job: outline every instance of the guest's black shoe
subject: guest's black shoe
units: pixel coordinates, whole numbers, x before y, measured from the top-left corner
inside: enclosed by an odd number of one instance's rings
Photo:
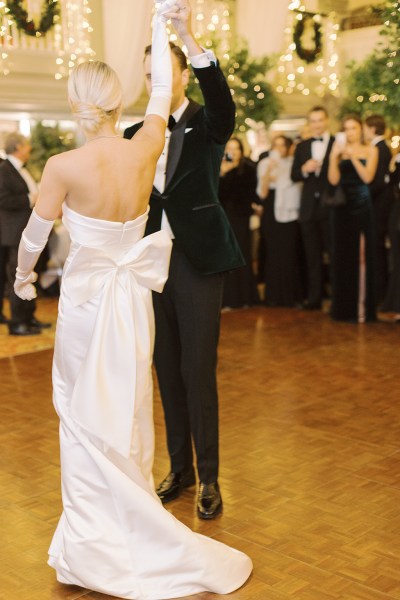
[[[34,317],[32,317],[28,323],[29,326],[40,329],[46,329],[51,327],[51,323],[42,322],[37,319]]]
[[[41,334],[41,330],[37,327],[33,327],[25,323],[21,323],[19,324],[13,325],[9,325],[9,333],[10,335],[19,336],[28,336],[37,335]]]
[[[200,483],[199,493],[198,491],[197,510],[198,516],[203,519],[212,519],[222,512],[222,506],[223,506],[218,483],[217,482],[209,484]]]
[[[308,310],[310,311],[315,310],[319,310],[323,307],[322,306],[320,302],[306,302],[303,306],[303,310]]]
[[[163,504],[165,504],[179,497],[183,489],[193,486],[196,482],[194,470],[192,468],[190,471],[179,473],[170,472],[164,480],[159,485],[156,492]]]
[[[3,313],[0,313],[0,324],[7,324],[9,323],[9,319],[7,319]]]

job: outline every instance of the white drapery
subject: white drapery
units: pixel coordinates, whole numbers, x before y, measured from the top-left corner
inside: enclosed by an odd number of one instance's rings
[[[152,9],[154,5],[153,0],[103,0],[104,53],[106,62],[115,69],[121,81],[124,92],[124,106],[131,106],[139,97],[143,88],[144,81],[143,68],[143,57],[144,49],[151,39],[150,26]]]
[[[284,33],[288,12],[289,0],[237,0],[236,21],[237,33],[248,41],[251,54],[255,56],[267,55],[273,53],[281,52],[283,48]]]

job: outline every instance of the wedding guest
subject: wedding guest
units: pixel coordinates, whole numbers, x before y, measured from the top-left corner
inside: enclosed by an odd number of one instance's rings
[[[308,114],[308,124],[312,137],[303,140],[296,146],[291,175],[293,182],[303,182],[299,218],[306,260],[307,278],[307,300],[303,308],[310,310],[317,310],[321,308],[325,281],[327,278],[324,269],[325,258],[329,260],[329,249],[330,245],[329,234],[328,211],[321,203],[322,193],[327,184],[327,173],[329,161],[329,156],[334,140],[328,129],[329,123],[328,114],[325,108],[321,106],[314,106]]]
[[[13,287],[17,263],[18,247],[22,233],[28,221],[37,197],[37,185],[24,165],[28,161],[31,151],[31,145],[25,137],[17,133],[11,133],[6,137],[4,148],[8,158],[0,164],[0,244],[2,248],[3,259],[6,263],[7,280],[9,284],[9,296],[11,317],[8,323],[10,335],[23,336],[28,336],[40,334],[42,329],[50,327],[50,323],[41,322],[35,316],[35,301],[29,302],[18,297],[15,293]]]
[[[382,307],[383,311],[393,314],[393,321],[400,324],[400,151],[392,159],[390,164],[391,182],[393,193],[393,203],[389,223],[390,251],[390,270],[388,287],[386,296]]]
[[[332,298],[331,317],[337,321],[363,322],[376,320],[376,312],[374,274],[374,239],[373,212],[369,184],[374,178],[378,161],[378,152],[375,146],[366,146],[362,140],[362,123],[357,115],[348,115],[343,122],[343,130],[345,134],[345,141],[343,145],[338,141],[334,142],[329,161],[328,180],[332,186],[340,185],[345,197],[345,204],[331,209],[332,241]]]
[[[172,44],[172,58],[174,75],[171,114],[164,152],[158,161],[146,233],[152,233],[164,228],[174,240],[168,280],[162,294],[154,293],[156,331],[154,359],[165,416],[168,448],[171,462],[170,472],[156,489],[160,499],[166,503],[179,497],[184,489],[195,485],[192,440],[196,452],[199,487],[197,498],[197,513],[200,518],[211,519],[222,513],[222,499],[218,482],[219,456],[218,394],[216,372],[224,273],[242,266],[244,261],[225,213],[218,199],[219,170],[225,146],[234,129],[235,108],[230,91],[215,55],[199,46],[192,32],[190,3],[186,0],[175,0],[179,8],[172,23],[189,53],[191,64],[204,96],[205,106],[199,105],[185,96],[185,89],[190,79],[186,56],[178,46]],[[144,64],[147,87],[151,87],[150,69],[152,48],[147,48]],[[124,137],[131,138],[139,133],[142,123],[125,130]]]
[[[225,278],[222,306],[224,308],[239,308],[255,304],[258,300],[255,278],[253,273],[252,264],[250,218],[253,213],[252,205],[257,201],[256,189],[257,183],[256,165],[245,159],[244,148],[240,138],[232,137],[227,143],[221,165],[219,187],[219,199],[226,213],[245,260],[246,265],[227,274]]]
[[[274,139],[270,156],[260,163],[260,171],[261,177],[258,187],[258,195],[263,201],[262,229],[266,247],[265,282],[265,303],[270,306],[284,306],[288,307],[299,306],[303,299],[300,262],[301,248],[300,226],[298,221],[301,191],[301,184],[295,183],[291,180],[291,173],[293,162],[291,151],[293,144],[291,139],[280,134]]]
[[[6,273],[7,255],[7,247],[0,244],[0,324],[8,324],[8,320],[4,313],[4,298],[6,287],[7,277]],[[0,233],[1,231],[1,210],[0,212]]]
[[[378,153],[378,164],[376,173],[370,185],[375,231],[375,268],[376,299],[379,305],[385,296],[388,279],[388,253],[386,245],[388,235],[389,219],[392,201],[391,194],[389,167],[392,156],[391,152],[384,138],[386,126],[384,118],[380,115],[374,114],[369,116],[365,119],[363,129],[365,141],[370,144],[376,146]]]

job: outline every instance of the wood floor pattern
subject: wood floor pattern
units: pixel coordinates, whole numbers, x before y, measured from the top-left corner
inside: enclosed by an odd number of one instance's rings
[[[225,513],[215,521],[203,522],[196,517],[194,487],[168,507],[186,525],[249,553],[254,563],[254,573],[246,586],[228,597],[233,600],[400,600],[400,511],[399,326],[383,323],[360,325],[334,323],[324,314],[262,307],[223,314],[219,369],[221,432],[221,482]],[[1,600],[107,600],[107,596],[56,582],[53,570],[46,565],[48,546],[61,511],[57,419],[51,403],[51,349],[22,354],[0,359],[1,388],[0,409],[1,468],[0,483],[1,560],[0,593]],[[155,397],[156,442],[155,476],[158,481],[168,470],[160,397]],[[211,600],[218,597],[209,593],[191,596],[191,600]],[[56,302],[47,301],[46,313],[55,316]],[[6,332],[0,330],[0,347],[4,347]],[[37,341],[25,342],[24,351]]]

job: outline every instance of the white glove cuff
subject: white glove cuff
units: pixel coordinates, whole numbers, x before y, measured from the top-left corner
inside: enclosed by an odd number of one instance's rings
[[[152,115],[157,115],[164,119],[168,124],[168,120],[170,112],[171,96],[155,96],[153,92],[148,103],[145,116]]]
[[[35,209],[33,209],[27,225],[23,232],[21,240],[23,243],[27,252],[40,252],[46,244],[50,233],[53,227],[54,221],[50,221],[42,218],[36,213]]]

